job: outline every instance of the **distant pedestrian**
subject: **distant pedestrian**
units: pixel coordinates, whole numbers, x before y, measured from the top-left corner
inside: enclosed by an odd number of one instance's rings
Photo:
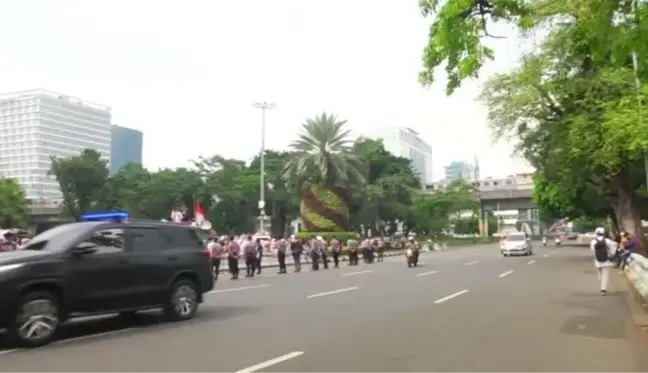
[[[277,251],[277,255],[279,267],[279,274],[283,274],[287,273],[286,266],[286,254],[288,246],[288,240],[284,238],[274,242],[275,247],[272,248]]]
[[[255,271],[257,252],[257,245],[253,240],[251,235],[248,235],[242,243],[241,247],[244,256],[246,269],[246,277],[254,277]]]
[[[303,240],[293,237],[290,244],[291,252],[293,259],[295,268],[295,272],[300,272],[301,268],[301,258],[304,248]]]
[[[264,247],[264,243],[260,240],[262,239],[257,238],[255,243],[256,247],[255,267],[257,272],[257,275],[261,275],[262,267],[262,263]]]
[[[615,266],[612,260],[616,251],[617,243],[607,237],[604,228],[597,228],[595,231],[595,237],[590,244],[590,248],[594,255],[594,264],[597,269],[597,273],[600,286],[600,291],[603,296],[607,295],[607,291],[610,269]]]
[[[341,250],[341,246],[340,241],[339,241],[334,237],[331,238],[330,244],[331,252],[335,268],[339,268],[339,258]]]
[[[229,270],[232,276],[231,279],[234,280],[238,280],[239,274],[239,264],[240,250],[239,245],[235,242],[234,237],[230,237],[229,241],[227,242],[227,246],[228,264]]]
[[[222,253],[222,246],[221,242],[219,242],[218,238],[211,238],[207,246],[207,247],[211,254],[213,271],[215,280],[218,280],[220,269]]]

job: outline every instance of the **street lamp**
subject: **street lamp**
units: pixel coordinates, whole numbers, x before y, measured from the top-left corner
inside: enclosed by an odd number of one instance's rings
[[[265,101],[261,102],[252,103],[255,108],[261,109],[262,113],[261,132],[261,143],[260,166],[260,198],[258,203],[258,207],[260,211],[260,224],[259,229],[262,233],[264,231],[265,207],[265,143],[266,111],[276,108],[276,104]]]

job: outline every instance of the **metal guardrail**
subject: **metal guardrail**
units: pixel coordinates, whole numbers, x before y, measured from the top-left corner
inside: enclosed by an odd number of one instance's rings
[[[645,257],[639,254],[633,253],[628,259],[628,265],[626,266],[625,273],[634,286],[637,291],[642,297],[644,299],[648,300],[648,258]]]

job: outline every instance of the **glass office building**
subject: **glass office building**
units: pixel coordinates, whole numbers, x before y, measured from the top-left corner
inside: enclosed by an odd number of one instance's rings
[[[414,170],[420,177],[422,185],[430,184],[433,180],[432,169],[432,147],[420,137],[419,133],[410,128],[391,127],[382,129],[375,130],[370,137],[382,139],[386,150],[397,156],[409,159]]]
[[[58,183],[54,177],[48,175],[51,165],[50,156],[67,157],[79,155],[85,148],[94,149],[100,153],[105,160],[109,161],[111,144],[111,109],[106,106],[93,103],[47,90],[33,90],[3,94],[0,94],[0,177],[16,178],[25,191],[28,199],[52,202],[58,202],[62,199]]]
[[[111,162],[110,171],[111,175],[116,173],[124,166],[129,163],[133,163],[142,164],[143,132],[134,129],[113,125],[112,128],[112,143],[110,155]]]

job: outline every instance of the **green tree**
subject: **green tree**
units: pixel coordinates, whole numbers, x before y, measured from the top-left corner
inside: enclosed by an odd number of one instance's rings
[[[448,76],[447,91],[450,95],[465,79],[477,77],[484,64],[494,58],[494,51],[484,41],[503,37],[507,35],[493,35],[488,32],[489,24],[494,23],[511,26],[529,39],[535,35],[558,29],[564,30],[569,29],[578,33],[578,40],[586,41],[592,64],[602,61],[618,66],[626,66],[631,50],[637,52],[642,62],[648,54],[648,46],[644,42],[648,33],[648,23],[640,21],[648,18],[648,5],[642,1],[591,0],[558,1],[549,0],[420,0],[419,4],[424,17],[434,17],[430,27],[428,40],[423,53],[423,68],[419,77],[420,82],[427,85],[433,83],[435,70],[443,65]],[[565,39],[566,45],[577,46],[573,41]],[[642,67],[640,75],[648,74],[648,69]],[[636,12],[632,8],[632,1],[636,6]]]
[[[364,159],[368,168],[367,182],[363,187],[352,190],[350,207],[353,226],[358,229],[361,224],[367,227],[373,227],[373,231],[383,235],[388,230],[393,233],[396,229],[394,222],[397,219],[403,219],[407,218],[413,194],[420,190],[420,181],[413,171],[408,159],[395,156],[386,150],[381,140],[358,138],[353,146],[353,151],[357,157]]]
[[[349,229],[349,222],[348,193],[349,189],[363,185],[366,180],[366,172],[364,163],[353,151],[350,131],[344,128],[346,121],[341,121],[334,115],[324,113],[306,121],[298,138],[291,144],[292,156],[286,164],[283,170],[284,180],[294,186],[301,194],[300,215],[305,231],[345,231]]]
[[[51,168],[49,174],[55,176],[59,184],[63,198],[63,205],[67,214],[74,217],[78,217],[81,213],[89,211],[97,207],[97,203],[105,191],[109,171],[107,167],[107,161],[101,158],[101,155],[96,151],[92,149],[84,149],[79,156],[73,156],[65,158],[55,157],[51,157]]]
[[[621,227],[641,237],[641,213],[644,202],[638,189],[645,189],[644,179],[640,172],[644,149],[648,148],[648,137],[638,119],[637,95],[631,67],[615,65],[611,49],[607,59],[596,59],[600,52],[599,36],[588,35],[590,24],[580,24],[577,17],[589,15],[588,9],[574,9],[577,21],[553,28],[539,51],[525,57],[522,66],[511,73],[498,75],[488,82],[482,97],[489,109],[489,118],[496,135],[513,134],[520,139],[518,149],[537,170],[538,189],[534,199],[548,212],[561,212],[568,216],[591,215],[595,217],[610,211]],[[613,48],[620,41],[610,37],[607,48]],[[610,18],[608,25],[611,35],[617,26]],[[648,92],[644,87],[642,95]]]
[[[440,189],[428,194],[420,194],[415,197],[411,210],[411,227],[418,231],[422,231],[433,236],[439,236],[450,232],[453,218],[463,211],[475,211],[479,206],[475,187],[463,180],[458,180],[452,182],[444,188]]]
[[[16,179],[6,178],[0,178],[0,227],[8,228],[23,227],[27,224],[29,213],[29,203],[23,190]]]

